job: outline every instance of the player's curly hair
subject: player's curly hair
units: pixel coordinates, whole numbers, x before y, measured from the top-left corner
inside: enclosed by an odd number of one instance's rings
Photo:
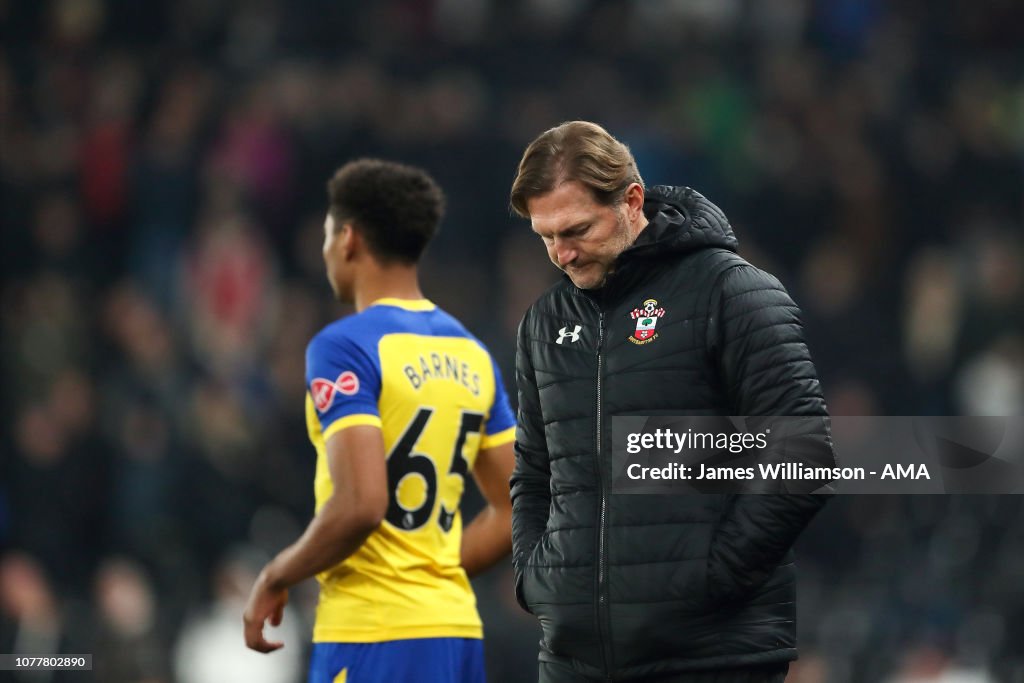
[[[523,154],[511,192],[511,208],[519,217],[530,218],[527,204],[530,199],[548,193],[564,182],[577,180],[590,189],[596,201],[605,205],[611,205],[621,201],[627,188],[633,183],[644,185],[633,156],[628,147],[595,123],[584,121],[571,121],[547,130],[530,143]]]
[[[445,207],[445,197],[440,187],[426,171],[412,166],[378,159],[360,159],[347,163],[339,168],[328,183],[329,210],[337,230],[345,223],[352,223],[366,241],[372,254],[381,262],[413,264],[417,262],[436,233]]]

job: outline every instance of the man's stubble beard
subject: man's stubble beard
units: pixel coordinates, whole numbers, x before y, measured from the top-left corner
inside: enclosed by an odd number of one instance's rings
[[[600,278],[596,283],[589,286],[583,286],[577,283],[565,269],[562,269],[579,289],[589,290],[603,287],[608,277],[614,270],[615,262],[620,254],[631,246],[635,240],[631,233],[623,210],[619,209],[616,212],[616,228],[615,235],[612,241],[613,247],[612,251],[615,255]]]

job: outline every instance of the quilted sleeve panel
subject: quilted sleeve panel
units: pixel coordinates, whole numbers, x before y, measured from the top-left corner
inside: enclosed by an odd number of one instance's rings
[[[810,465],[833,466],[835,462],[827,411],[818,378],[803,336],[799,309],[775,277],[744,263],[727,269],[722,275],[712,297],[709,346],[734,416],[749,416],[748,431],[760,431],[761,425],[756,416],[804,417],[798,433],[789,434],[786,456],[791,457],[795,448]],[[716,530],[708,562],[710,589],[722,599],[739,599],[758,587],[784,561],[795,540],[828,499],[828,495],[781,493],[787,489],[781,484],[765,495],[751,494],[731,496]],[[769,452],[764,457],[769,460],[780,454]]]
[[[524,609],[528,609],[522,593],[523,568],[538,542],[547,524],[550,506],[550,469],[537,383],[530,352],[527,326],[530,318],[529,312],[520,325],[517,344],[516,377],[519,404],[517,422],[515,450],[515,466],[511,480],[513,560],[517,600]]]

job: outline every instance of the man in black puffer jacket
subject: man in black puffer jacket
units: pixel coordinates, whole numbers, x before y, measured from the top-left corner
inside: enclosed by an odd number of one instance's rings
[[[512,192],[512,208],[543,238],[551,260],[568,275],[531,306],[519,329],[517,356],[519,403],[515,472],[512,478],[514,567],[518,602],[539,619],[543,633],[540,656],[540,681],[594,681],[781,682],[796,653],[793,542],[828,498],[822,495],[611,495],[611,417],[621,415],[816,416],[826,425],[827,411],[802,332],[798,309],[777,279],[743,261],[725,215],[693,189],[658,186],[645,190],[630,151],[597,124],[572,121],[544,133],[526,149]],[[820,462],[835,464],[826,426],[814,438],[826,455]],[[636,309],[657,321],[638,325]]]

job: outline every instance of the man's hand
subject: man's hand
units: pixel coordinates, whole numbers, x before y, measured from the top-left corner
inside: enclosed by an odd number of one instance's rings
[[[282,622],[283,612],[288,600],[288,589],[275,588],[267,578],[265,570],[259,576],[252,589],[243,617],[245,643],[250,649],[263,653],[268,653],[283,647],[284,643],[267,641],[264,636],[263,631],[265,623],[268,619],[272,625],[277,626]]]
[[[335,491],[323,504],[299,539],[281,552],[263,569],[251,592],[244,615],[244,630],[246,645],[256,651],[267,653],[283,647],[283,643],[268,642],[264,639],[263,629],[267,620],[274,626],[280,625],[288,598],[288,588],[340,563],[352,554],[380,524],[386,513],[389,497],[383,434],[378,426],[357,425],[342,429],[328,439],[326,445],[328,466]]]

